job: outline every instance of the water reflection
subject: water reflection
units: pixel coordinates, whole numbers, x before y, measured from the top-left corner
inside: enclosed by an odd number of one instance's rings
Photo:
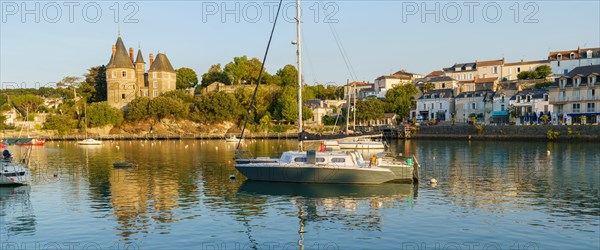
[[[150,242],[154,248],[173,248],[167,242],[185,240],[184,248],[197,248],[198,243],[209,241],[228,242],[246,242],[249,247],[263,248],[265,243],[275,239],[294,243],[296,247],[311,246],[326,239],[345,247],[366,248],[374,245],[392,249],[397,246],[397,235],[407,235],[424,242],[431,242],[429,235],[436,234],[466,241],[472,238],[496,235],[502,240],[516,240],[510,236],[514,228],[532,234],[553,244],[559,244],[560,238],[546,236],[548,232],[582,242],[591,247],[597,246],[600,223],[600,163],[599,144],[581,143],[424,141],[396,141],[391,143],[391,151],[408,156],[415,154],[422,166],[421,179],[437,178],[440,182],[435,188],[422,180],[417,187],[409,184],[359,185],[294,184],[246,181],[235,169],[231,161],[235,146],[221,141],[106,141],[100,147],[82,147],[72,142],[49,142],[45,147],[33,148],[31,170],[35,180],[31,187],[0,189],[0,221],[1,237],[13,237],[13,241],[55,240],[57,232],[72,232],[73,224],[82,220],[80,237],[100,242],[130,241]],[[278,157],[281,153],[296,147],[295,140],[247,140],[244,146],[256,156]],[[133,161],[139,168],[115,169],[111,164],[117,161]],[[420,225],[437,224],[437,229],[425,228]],[[464,233],[468,229],[476,230],[482,234]],[[44,208],[33,211],[31,203]],[[365,151],[365,158],[378,151]],[[236,174],[237,180],[229,180],[230,174]],[[358,239],[349,243],[345,238]],[[453,234],[457,230],[466,230]]]
[[[6,240],[13,236],[20,235],[29,236],[34,235],[37,223],[30,200],[31,186],[18,186],[16,187],[0,187],[0,238]]]

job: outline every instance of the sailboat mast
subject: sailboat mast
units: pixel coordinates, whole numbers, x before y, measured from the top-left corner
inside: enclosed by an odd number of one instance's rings
[[[301,48],[301,13],[300,0],[297,0],[297,15],[296,19],[297,23],[297,53],[298,75],[298,125],[299,147],[299,151],[302,151],[302,142],[303,122],[302,111],[303,107],[302,102],[302,62],[301,57],[302,59]]]

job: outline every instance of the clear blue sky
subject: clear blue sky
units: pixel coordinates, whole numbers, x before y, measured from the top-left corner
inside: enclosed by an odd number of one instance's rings
[[[550,50],[567,50],[582,47],[600,47],[600,1],[535,1],[528,5],[526,1],[519,1],[517,15],[515,1],[495,1],[487,6],[487,16],[482,11],[489,1],[454,2],[440,1],[361,1],[326,1],[303,1],[304,78],[306,82],[335,83],[342,84],[353,77],[348,71],[331,32],[332,25],[335,29],[354,69],[356,80],[372,81],[377,77],[401,69],[424,74],[456,63],[504,58],[508,61],[546,59]],[[106,64],[110,58],[111,48],[117,37],[117,25],[114,20],[115,1],[79,2],[78,6],[67,6],[64,2],[2,1],[2,16],[0,22],[0,79],[3,88],[24,83],[29,87],[51,84],[67,76],[81,76],[92,66]],[[127,47],[137,48],[139,41],[147,62],[149,53],[166,52],[174,67],[190,67],[201,75],[213,64],[230,62],[233,57],[243,55],[262,58],[270,30],[269,13],[273,1],[174,1],[140,1],[129,7],[119,1],[121,35]],[[295,25],[289,18],[278,23],[266,68],[271,74],[286,64],[295,64],[295,48],[290,43],[295,37]],[[422,6],[440,15],[438,23],[435,14],[429,14],[422,20]],[[290,4],[286,17],[295,17],[295,9],[291,2],[283,1]],[[136,7],[138,11],[128,20],[123,21]],[[223,17],[223,7],[233,11]],[[327,13],[335,24],[326,23]],[[23,6],[31,13],[23,15]],[[96,8],[103,12],[96,18]],[[470,19],[470,8],[473,8],[472,23]],[[319,16],[315,14],[316,7],[320,7]],[[502,12],[501,17],[496,14],[498,7]],[[69,21],[69,8],[74,10]],[[457,9],[461,11],[462,16],[457,16]],[[257,17],[258,7],[262,15]],[[84,6],[88,15],[83,15]],[[56,15],[59,8],[62,15]],[[38,13],[40,21],[35,20]]]

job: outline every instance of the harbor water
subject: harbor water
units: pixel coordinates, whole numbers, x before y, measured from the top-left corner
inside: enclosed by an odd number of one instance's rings
[[[400,140],[389,142],[391,151],[408,156],[415,154],[421,166],[420,173],[421,181],[417,184],[345,185],[271,183],[247,181],[233,166],[235,144],[222,141],[173,140],[169,141],[104,141],[102,146],[80,146],[73,142],[47,142],[45,146],[33,148],[30,168],[34,179],[30,186],[0,187],[0,249],[588,249],[600,249],[600,143],[576,143]],[[296,147],[295,140],[246,140],[242,146],[256,156],[278,157],[282,152]],[[138,166],[129,168],[114,168],[112,162],[133,162]],[[12,146],[8,148],[17,156],[25,149]],[[437,179],[437,184],[428,183],[429,179]],[[377,152],[362,152],[367,156]]]

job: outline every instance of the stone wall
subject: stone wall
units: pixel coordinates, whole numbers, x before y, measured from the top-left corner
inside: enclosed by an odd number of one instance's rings
[[[600,142],[600,126],[556,126],[548,125],[526,126],[482,126],[482,131],[478,132],[475,126],[456,125],[458,126],[421,126],[417,132],[411,136],[415,139],[458,139],[491,140],[547,140],[547,133],[550,129],[559,133],[558,141],[566,140],[591,141]]]

